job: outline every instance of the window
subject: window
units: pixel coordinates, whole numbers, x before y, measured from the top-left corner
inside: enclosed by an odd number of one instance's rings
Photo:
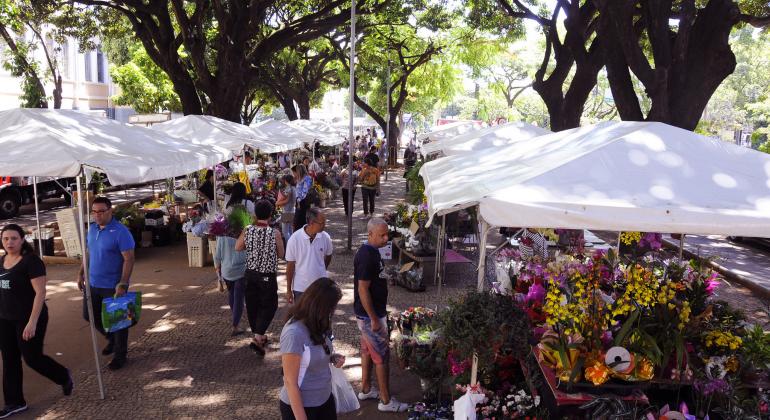
[[[96,51],[97,69],[97,81],[100,83],[105,83],[105,71],[104,54],[98,47]]]
[[[92,52],[88,51],[84,53],[85,71],[84,76],[84,80],[89,82],[93,80],[92,75],[91,53]]]
[[[70,59],[69,52],[69,46],[68,41],[65,40],[60,46],[60,71],[63,79],[71,79]]]

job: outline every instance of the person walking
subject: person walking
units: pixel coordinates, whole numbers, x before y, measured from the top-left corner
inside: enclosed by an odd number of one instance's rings
[[[380,182],[380,176],[379,171],[372,161],[365,158],[363,168],[359,175],[362,190],[364,216],[374,216],[375,198]]]
[[[344,365],[345,356],[334,353],[331,338],[331,319],[335,309],[342,296],[342,292],[336,283],[330,279],[324,277],[316,280],[289,310],[287,321],[282,330],[280,340],[281,359],[283,371],[283,386],[280,392],[280,412],[283,420],[333,420],[337,419],[335,399],[332,393],[331,364],[340,369]],[[310,357],[303,357],[306,353]]]
[[[310,191],[313,182],[312,179],[308,173],[306,166],[302,164],[297,164],[292,169],[293,175],[296,182],[296,204],[293,222],[293,230],[296,231],[300,229],[306,222],[306,211],[311,207]]]
[[[378,410],[388,412],[405,412],[408,405],[398,401],[390,395],[389,382],[389,336],[387,324],[387,310],[388,288],[386,279],[379,278],[384,265],[378,250],[388,242],[388,225],[382,218],[371,218],[367,224],[368,240],[358,250],[354,258],[354,312],[361,335],[362,390],[357,397],[362,400],[379,398]],[[371,364],[374,364],[379,392],[371,386]]]
[[[237,251],[235,247],[237,240],[235,236],[240,236],[241,231],[233,232],[233,236],[225,235],[217,237],[214,259],[215,270],[219,279],[224,282],[228,292],[228,303],[230,307],[232,315],[232,331],[231,336],[241,335],[244,331],[239,328],[244,306],[245,290],[246,253],[243,251]]]
[[[354,204],[356,191],[356,182],[357,182],[359,173],[356,168],[357,163],[354,159],[353,166],[353,183],[351,187],[349,176],[350,172],[348,166],[345,166],[340,175],[342,195],[344,210],[346,217],[349,213],[349,194],[352,194],[353,205]]]
[[[294,232],[288,242],[286,250],[286,273],[287,287],[286,298],[289,303],[295,302],[302,294],[316,279],[327,276],[327,269],[331,261],[333,252],[333,243],[328,233],[324,231],[326,222],[326,218],[321,209],[313,207],[307,211],[307,224]]]
[[[6,252],[0,259],[0,349],[3,365],[3,393],[5,405],[0,412],[0,418],[6,418],[26,410],[27,406],[23,393],[23,380],[22,357],[30,368],[61,386],[65,396],[71,395],[74,386],[69,370],[42,352],[49,318],[46,303],[46,269],[44,263],[34,252],[31,246],[26,242],[24,229],[15,224],[8,224],[0,232],[0,248]]]
[[[269,226],[274,209],[272,204],[268,201],[263,199],[258,201],[255,206],[256,212],[256,223],[247,227],[236,241],[235,251],[246,251],[245,294],[247,316],[253,336],[253,341],[249,345],[252,350],[260,356],[264,356],[267,339],[266,333],[278,307],[277,264],[278,258],[284,258],[284,247],[280,231]]]
[[[282,207],[281,220],[281,230],[284,241],[288,241],[293,232],[296,197],[296,182],[292,174],[285,174],[282,179],[284,186],[280,191],[278,198],[276,202],[276,207]]]
[[[111,201],[105,197],[97,197],[91,206],[91,211],[94,221],[89,228],[86,241],[89,266],[89,280],[95,328],[108,339],[108,344],[102,351],[103,355],[116,354],[107,367],[114,370],[122,368],[127,361],[128,341],[128,328],[107,334],[102,325],[101,312],[103,298],[124,296],[128,290],[130,278],[133,271],[135,242],[129,230],[113,217]],[[85,281],[82,264],[77,279],[79,290],[85,291]],[[83,316],[88,321],[87,301],[84,293],[83,306]]]

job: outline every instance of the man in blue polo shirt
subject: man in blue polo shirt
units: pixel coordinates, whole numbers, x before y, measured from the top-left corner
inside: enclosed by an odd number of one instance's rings
[[[112,203],[105,197],[97,197],[91,207],[91,212],[94,222],[90,225],[87,237],[87,249],[89,265],[89,283],[91,287],[91,302],[93,309],[95,326],[99,332],[106,336],[108,344],[102,351],[102,355],[116,354],[108,366],[112,370],[118,370],[125,365],[127,359],[128,329],[123,329],[113,333],[106,333],[102,326],[101,313],[102,302],[104,298],[124,295],[127,291],[133,267],[135,242],[129,230],[112,216]],[[82,265],[78,277],[78,287],[82,291],[85,287]],[[84,295],[83,308],[84,319],[88,320],[88,311]]]

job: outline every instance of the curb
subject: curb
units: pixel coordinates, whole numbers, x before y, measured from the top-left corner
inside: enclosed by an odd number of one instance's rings
[[[705,261],[709,266],[724,276],[726,279],[731,280],[743,286],[760,295],[764,299],[770,299],[770,288],[759,285],[750,279],[740,274],[736,273],[725,267],[715,262],[699,256],[685,247],[683,250],[683,255],[690,259],[701,259],[701,261]],[[667,239],[663,239],[663,245],[668,248],[678,250],[680,245]]]

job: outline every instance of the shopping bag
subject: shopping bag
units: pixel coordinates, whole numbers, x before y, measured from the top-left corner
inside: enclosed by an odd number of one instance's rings
[[[486,398],[484,394],[474,392],[469,388],[465,394],[456,400],[455,399],[453,406],[454,416],[454,420],[476,420],[476,405],[484,402]]]
[[[361,407],[360,406],[358,399],[352,387],[348,381],[342,369],[331,366],[332,392],[336,402],[336,409],[337,413],[346,413],[357,410]]]
[[[103,299],[101,311],[102,326],[106,332],[113,332],[128,328],[136,324],[139,320],[142,305],[141,302],[141,292],[129,292],[122,296]]]

